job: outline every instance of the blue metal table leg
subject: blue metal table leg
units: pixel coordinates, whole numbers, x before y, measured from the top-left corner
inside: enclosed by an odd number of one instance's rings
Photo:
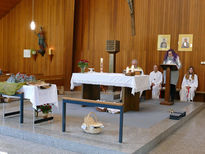
[[[120,110],[120,121],[119,134],[119,142],[122,143],[123,133],[123,114],[124,110],[123,112],[123,106]]]
[[[62,131],[65,132],[66,128],[66,103],[63,99],[62,104]]]
[[[23,92],[20,96],[20,123],[23,123],[24,121],[24,94]]]

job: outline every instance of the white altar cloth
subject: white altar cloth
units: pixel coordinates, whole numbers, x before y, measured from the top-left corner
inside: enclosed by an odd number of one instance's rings
[[[72,76],[71,81],[71,85],[70,89],[72,90],[75,86],[79,86],[83,84],[102,85],[108,86],[125,87],[131,88],[132,90],[131,92],[133,95],[138,92],[150,89],[149,76],[150,75],[143,75],[127,76],[121,73],[99,73],[95,72],[89,73],[89,72],[87,73],[73,73]]]
[[[19,90],[22,92],[24,92],[24,98],[29,99],[32,104],[33,108],[37,109],[36,108],[37,106],[47,104],[53,104],[58,107],[58,101],[57,88],[55,84],[52,84],[50,88],[46,89],[41,89],[37,86],[33,85],[25,85]]]

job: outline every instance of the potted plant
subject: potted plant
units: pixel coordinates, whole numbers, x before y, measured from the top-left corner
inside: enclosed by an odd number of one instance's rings
[[[80,67],[81,71],[81,73],[84,73],[85,72],[85,68],[89,67],[88,66],[88,61],[86,60],[80,60],[78,63],[78,67]]]
[[[49,104],[43,104],[45,105],[41,105],[37,107],[37,110],[39,110],[44,114],[44,118],[47,118],[48,117],[48,113],[52,112],[52,106]]]

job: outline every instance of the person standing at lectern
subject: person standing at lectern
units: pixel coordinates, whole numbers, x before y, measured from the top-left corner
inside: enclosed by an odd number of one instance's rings
[[[169,49],[166,53],[164,59],[163,64],[175,64],[177,66],[178,70],[174,71],[171,71],[170,89],[171,102],[175,102],[174,101],[176,90],[176,86],[178,81],[179,75],[179,70],[181,67],[181,63],[179,57],[176,52],[172,49]],[[166,83],[166,71],[164,71],[164,83]]]

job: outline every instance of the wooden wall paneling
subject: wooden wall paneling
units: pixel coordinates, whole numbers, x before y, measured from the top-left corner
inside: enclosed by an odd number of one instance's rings
[[[108,71],[108,60],[109,56],[105,49],[105,44],[106,40],[112,39],[116,39],[121,41],[121,51],[117,55],[117,72],[121,72],[128,64],[129,66],[131,61],[134,57],[139,60],[139,66],[146,67],[146,60],[145,62],[146,55],[146,45],[143,40],[146,39],[146,27],[144,32],[143,28],[147,26],[146,21],[146,9],[148,1],[146,0],[147,3],[143,3],[137,0],[136,7],[136,14],[142,15],[138,17],[141,19],[136,21],[138,27],[136,36],[134,37],[131,36],[131,29],[130,14],[127,2],[123,0],[116,0],[108,1],[110,0],[98,1],[90,0],[84,1],[80,0],[76,0],[76,6],[78,6],[75,17],[75,37],[74,52],[75,56],[74,71],[80,71],[77,67],[77,60],[84,58],[89,60],[91,66],[95,66],[95,70],[99,71],[99,63],[100,57],[104,57],[104,71]],[[141,36],[144,38],[142,40]]]
[[[8,0],[10,1],[6,0],[1,0],[0,3],[0,18],[2,18],[4,16],[14,7],[21,1],[19,0]]]
[[[180,88],[183,77],[187,70],[190,65],[193,65],[196,69],[196,71],[199,76],[200,80],[204,78],[202,73],[197,71],[201,67],[200,62],[200,57],[205,54],[199,48],[203,45],[200,43],[200,36],[204,34],[199,30],[199,26],[205,24],[201,18],[205,18],[199,14],[202,10],[201,6],[205,2],[193,0],[195,1],[171,1],[167,2],[163,1],[159,2],[159,5],[154,5],[154,0],[152,6],[150,3],[151,9],[151,15],[153,15],[153,18],[150,17],[150,25],[155,25],[161,29],[156,30],[154,35],[155,41],[149,39],[149,53],[151,50],[156,53],[157,57],[152,58],[152,54],[149,54],[149,61],[150,65],[147,65],[147,72],[150,72],[154,63],[160,64],[163,60],[163,56],[165,52],[156,51],[156,46],[152,47],[157,43],[157,35],[161,33],[164,34],[171,34],[171,48],[175,49],[179,55],[182,63],[182,67],[180,71],[180,76],[178,84]],[[194,46],[192,52],[181,52],[177,51],[178,49],[178,34],[194,34]],[[158,18],[156,14],[156,10],[159,10],[161,16],[161,21],[157,22]],[[201,90],[205,88],[200,84],[198,89]],[[153,26],[150,26],[148,30],[153,31]],[[163,9],[159,9],[158,7],[165,8]],[[163,4],[165,6],[159,6]],[[148,33],[151,35],[153,34]]]
[[[3,27],[1,22],[0,25],[0,39],[1,41],[2,40],[1,42],[0,40],[0,57],[1,57],[0,64],[2,70],[4,66],[3,65],[3,59],[4,55],[3,48],[3,35],[2,36],[3,32]]]
[[[157,51],[157,38],[158,34],[171,34],[171,46],[179,55],[182,62],[182,67],[180,71],[180,76],[178,84],[178,87],[180,87],[184,75],[190,65],[193,65],[199,77],[199,91],[205,91],[204,82],[204,73],[205,65],[201,65],[200,62],[205,60],[205,45],[203,42],[205,34],[205,19],[204,12],[205,1],[201,0],[166,0],[168,1],[160,0],[147,0],[143,1],[139,0],[135,0],[135,12],[136,36],[132,37],[131,34],[130,17],[128,5],[126,0],[101,0],[97,1],[93,0],[76,0],[76,8],[77,8],[75,16],[75,27],[74,58],[74,72],[78,72],[77,63],[78,60],[83,58],[89,60],[92,67],[93,65],[98,72],[99,70],[99,58],[103,57],[105,62],[104,65],[104,70],[108,72],[108,55],[105,51],[105,41],[108,39],[117,39],[121,41],[121,51],[117,55],[117,72],[121,72],[126,66],[130,64],[131,59],[136,58],[146,74],[152,71],[154,64],[162,64],[165,52],[166,51]],[[179,34],[194,34],[193,52],[178,52],[178,38]]]
[[[73,1],[65,1],[65,6],[64,4],[65,10],[65,14],[66,14],[63,20],[64,20],[65,24],[64,31],[64,44],[65,50],[63,59],[64,61],[64,65],[63,70],[65,73],[65,77],[64,84],[65,90],[69,90],[70,86],[70,81],[72,73],[73,55],[73,46],[74,28],[74,24],[75,6],[75,0],[71,0]]]
[[[38,74],[43,74],[49,76],[61,75],[65,76],[65,85],[69,85],[71,71],[76,72],[80,71],[77,65],[78,60],[83,59],[89,59],[89,67],[94,67],[96,71],[99,71],[99,61],[102,56],[104,59],[104,71],[108,72],[108,54],[105,50],[105,42],[109,39],[116,39],[121,41],[121,51],[117,55],[117,72],[121,72],[126,66],[130,65],[130,61],[134,58],[138,59],[139,64],[147,75],[151,71],[154,64],[161,64],[165,53],[164,51],[157,51],[157,34],[171,34],[171,48],[175,49],[181,58],[182,66],[178,87],[180,86],[183,76],[189,66],[193,65],[199,77],[199,86],[198,90],[205,91],[204,82],[205,65],[201,65],[200,62],[205,60],[205,45],[203,42],[205,34],[205,10],[204,12],[205,1],[201,0],[143,0],[135,0],[135,14],[136,36],[132,37],[131,32],[130,17],[128,5],[126,0],[60,0],[35,0],[35,19],[38,28],[42,25],[46,33],[48,47],[54,47],[54,57],[51,63],[47,54],[42,58],[39,54],[36,61],[23,58],[23,48],[30,48],[38,49],[37,38],[34,33],[30,30],[29,26],[31,19],[31,1],[23,0],[5,16],[0,21],[0,68],[15,72],[19,71]],[[178,52],[178,35],[183,33],[194,34],[193,52]],[[73,40],[74,5],[75,8],[74,41]]]
[[[32,19],[32,1],[23,0],[5,16],[0,20],[1,33],[0,42],[3,44],[0,48],[0,55],[4,55],[2,59],[6,59],[0,63],[0,67],[3,67],[11,72],[20,72],[38,74],[42,74],[45,76],[60,76],[62,75],[68,78],[65,80],[70,80],[69,75],[72,71],[70,66],[72,62],[73,30],[74,8],[74,0],[35,0],[34,19],[37,27],[36,32],[38,32],[40,26],[43,26],[45,33],[47,45],[47,50],[45,55],[43,58],[39,53],[35,62],[33,58],[27,59],[23,58],[23,49],[32,49],[39,50],[38,42],[38,38],[34,32],[30,30],[30,23]],[[54,48],[54,57],[51,63],[50,58],[48,55],[48,48],[50,47]],[[65,85],[68,87],[70,85]]]

